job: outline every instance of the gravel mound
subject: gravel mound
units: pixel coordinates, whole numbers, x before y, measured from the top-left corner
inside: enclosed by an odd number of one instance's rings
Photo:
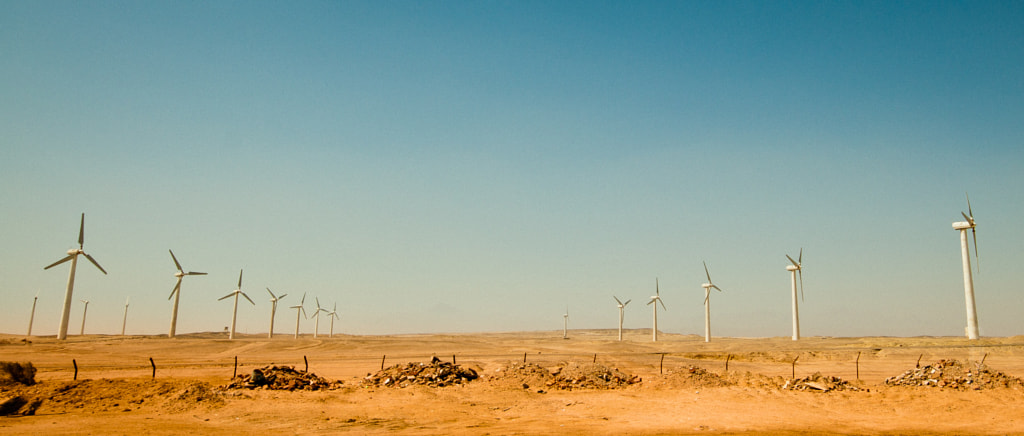
[[[838,377],[832,376],[823,376],[819,371],[810,376],[786,381],[780,388],[784,390],[811,391],[821,392],[842,391],[859,391],[864,390]]]
[[[640,383],[642,379],[638,376],[626,374],[615,368],[611,368],[601,364],[593,363],[566,362],[561,364],[559,368],[552,372],[552,379],[545,384],[550,388],[566,390],[579,389],[613,389],[625,387],[632,384]]]
[[[909,370],[898,376],[890,377],[885,380],[885,384],[889,386],[909,386],[936,387],[945,389],[966,390],[974,390],[1008,388],[1019,389],[1024,388],[1024,382],[1017,378],[998,371],[992,371],[985,365],[980,363],[976,364],[967,361],[949,360],[941,360],[933,364]]]
[[[362,382],[363,386],[380,387],[406,387],[412,385],[425,385],[431,387],[442,387],[467,383],[478,378],[476,371],[470,368],[465,368],[456,364],[442,361],[435,356],[430,363],[412,362],[402,365],[394,365],[376,373],[368,375]]]
[[[268,366],[254,370],[251,374],[236,376],[224,389],[253,389],[286,390],[290,391],[301,390],[309,390],[314,391],[341,388],[342,381],[331,381],[320,377],[315,374],[297,370],[289,366]]]

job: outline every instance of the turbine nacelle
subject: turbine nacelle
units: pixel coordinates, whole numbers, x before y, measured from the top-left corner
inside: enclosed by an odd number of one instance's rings
[[[976,227],[976,224],[973,222],[953,222],[952,226],[954,230],[965,230],[972,229]],[[70,250],[69,253],[70,255]]]
[[[793,265],[787,265],[786,268],[787,271],[797,271],[801,269],[800,267]]]

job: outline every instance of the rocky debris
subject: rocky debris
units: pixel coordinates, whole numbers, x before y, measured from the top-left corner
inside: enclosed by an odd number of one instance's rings
[[[289,366],[268,366],[258,369],[254,369],[251,374],[236,376],[224,389],[253,389],[286,390],[290,391],[301,390],[320,390],[335,389],[341,387],[342,381],[331,381],[320,377],[312,373],[297,370]]]
[[[489,377],[488,381],[496,384],[525,389],[531,389],[532,387],[545,386],[552,376],[550,371],[545,368],[533,363],[526,363],[508,362],[502,367],[496,370],[495,374]],[[537,393],[543,393],[542,389]]]
[[[615,368],[610,368],[604,365],[595,363],[586,363],[566,362],[552,372],[552,379],[545,384],[550,388],[567,390],[578,389],[616,389],[641,382],[641,377],[624,373]]]
[[[986,365],[954,360],[941,360],[933,364],[909,370],[898,376],[890,377],[885,380],[885,384],[889,386],[911,386],[934,387],[959,390],[974,390],[1004,388],[1010,388],[1019,389],[1024,388],[1024,383],[1020,379],[1001,372],[989,370]]]
[[[675,371],[669,374],[670,377],[682,379],[686,383],[698,387],[720,387],[734,384],[718,374],[708,371],[703,368],[695,366],[689,366],[678,371]]]
[[[813,391],[820,392],[843,391],[849,390],[852,391],[861,391],[862,389],[838,377],[832,376],[823,376],[819,371],[810,376],[786,381],[780,388],[784,390]]]
[[[406,387],[412,385],[425,385],[431,387],[442,387],[467,383],[478,378],[478,374],[472,368],[465,368],[456,364],[442,361],[434,356],[430,363],[412,362],[402,365],[395,365],[384,369],[374,374],[369,374],[362,382],[364,386]]]
[[[0,385],[11,384],[20,384],[30,386],[35,384],[34,378],[36,370],[30,361],[26,363],[1,361],[0,364]]]

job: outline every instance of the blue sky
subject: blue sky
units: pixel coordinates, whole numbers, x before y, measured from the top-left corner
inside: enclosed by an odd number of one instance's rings
[[[230,321],[230,302],[215,300],[234,289],[239,269],[245,268],[244,290],[259,304],[239,306],[239,332],[266,332],[270,308],[265,287],[290,294],[280,304],[294,306],[303,292],[339,309],[338,332],[365,334],[539,330],[560,330],[566,305],[572,328],[614,328],[618,315],[612,295],[635,300],[626,309],[626,327],[649,327],[652,314],[646,304],[658,276],[667,311],[658,318],[661,331],[703,333],[703,260],[725,292],[711,296],[714,334],[745,337],[786,336],[790,331],[789,277],[784,256],[804,249],[806,298],[800,309],[803,335],[962,335],[965,316],[957,222],[969,190],[979,227],[982,273],[975,278],[982,335],[1021,335],[1021,253],[1024,173],[1024,5],[1014,2],[0,2],[0,298],[5,306],[0,332],[24,333],[34,294],[39,292],[34,333],[55,334],[68,268],[42,269],[76,245],[79,213],[86,212],[86,249],[111,273],[105,277],[86,263],[79,268],[74,297],[91,299],[87,333],[119,333],[124,300],[130,294],[129,333],[166,333],[174,268],[167,250],[172,248],[185,268],[210,274],[185,279],[178,332],[222,330]],[[281,309],[277,331],[292,332],[292,311]],[[72,308],[71,331],[77,333],[81,303]]]

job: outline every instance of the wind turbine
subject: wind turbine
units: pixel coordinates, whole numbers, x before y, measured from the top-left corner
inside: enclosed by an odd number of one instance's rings
[[[704,266],[708,282],[701,285],[705,291],[705,298],[704,302],[705,310],[705,341],[709,343],[711,338],[710,319],[710,312],[709,305],[710,291],[712,288],[720,292],[723,292],[719,287],[713,284],[705,261]]]
[[[799,313],[797,295],[797,275],[799,272],[800,294],[800,300],[803,300],[802,267],[802,247],[798,256],[798,260],[793,260],[787,253],[786,257],[792,264],[786,266],[786,270],[791,272],[792,294],[793,324],[793,331],[792,340],[796,341],[800,339],[799,317]]]
[[[295,306],[291,306],[290,308],[297,309],[297,315],[295,332],[295,336],[296,340],[299,336],[299,332],[300,314],[304,318],[306,318],[306,314],[304,310],[304,301],[306,294],[305,292],[302,298],[300,304]]]
[[[315,298],[317,308],[312,317],[315,318],[315,325],[313,337],[316,338],[318,337],[318,328],[320,317],[320,313],[322,312],[326,313],[327,311],[320,306],[319,303],[318,298]]]
[[[232,320],[229,335],[229,339],[234,339],[236,327],[237,308],[238,296],[240,295],[246,298],[251,304],[256,305],[241,289],[242,285],[242,270],[240,270],[239,282],[238,283],[238,288],[227,295],[217,300],[220,301],[233,296],[234,296],[234,302]]]
[[[34,313],[36,306],[38,298],[39,292],[39,290],[37,290],[37,294],[34,298],[32,308],[30,315],[30,319],[28,329],[27,336],[31,336],[31,334],[34,318]]]
[[[568,312],[568,308],[567,306],[565,314],[563,316],[564,325],[563,328],[563,339],[568,339],[567,334],[567,321],[569,316]]]
[[[125,336],[125,331],[127,316],[129,304],[130,296],[126,298],[126,299],[122,329],[121,336]]]
[[[174,275],[177,279],[176,284],[168,298],[174,297],[174,301],[172,311],[172,315],[168,337],[174,337],[176,330],[176,321],[180,297],[180,289],[183,277],[187,275],[205,275],[208,273],[202,272],[184,272],[183,269],[171,250],[169,249],[170,254],[178,271]]]
[[[660,290],[657,277],[656,280],[656,296],[651,296],[651,300],[646,304],[651,305],[657,301],[658,303],[662,305],[663,309],[667,311],[667,307],[666,307],[661,299],[660,294]],[[657,321],[657,304],[653,304],[653,341],[657,341],[658,332]]]
[[[288,294],[283,294],[279,297],[274,295],[272,291],[268,287],[267,289],[268,293],[273,297],[269,300],[272,302],[272,306],[270,324],[270,328],[268,338],[272,338],[274,331],[274,323],[276,311],[277,304],[279,300],[284,298]]]
[[[632,300],[628,300],[624,303],[620,301],[617,297],[613,296],[617,303],[619,312],[618,323],[618,340],[622,342],[622,334],[624,315],[624,307],[629,304]]]
[[[67,332],[70,313],[72,302],[73,289],[78,255],[83,255],[102,272],[106,275],[106,271],[101,267],[93,257],[83,251],[84,241],[84,212],[81,216],[80,232],[78,240],[79,244],[79,249],[71,249],[67,251],[68,256],[44,268],[45,270],[70,260],[71,264],[67,286],[62,310],[62,314],[57,336],[58,341],[67,339]]]
[[[978,260],[976,232],[976,223],[974,219],[969,200],[969,196],[967,196],[968,210],[967,214],[960,212],[966,221],[952,223],[953,229],[960,231],[966,307],[967,319],[966,333],[969,339],[975,340],[980,338],[974,292],[974,288],[967,234],[967,229],[971,230],[974,241],[976,260],[978,270],[980,274],[980,258]]]
[[[83,314],[83,318],[80,331],[80,335],[84,335],[84,330],[86,318],[87,310],[89,302],[89,300],[83,300],[85,299],[81,300],[84,304]]]
[[[336,302],[333,307],[332,311],[328,312],[329,317],[331,321],[330,328],[330,333],[329,337],[333,338],[333,331],[334,321],[335,319],[339,319],[341,318],[337,315]]]

